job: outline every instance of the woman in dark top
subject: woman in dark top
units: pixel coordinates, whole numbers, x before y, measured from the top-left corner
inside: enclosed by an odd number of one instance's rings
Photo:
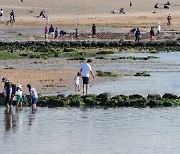
[[[135,41],[138,41],[139,42],[141,35],[139,28],[138,27],[135,33]]]

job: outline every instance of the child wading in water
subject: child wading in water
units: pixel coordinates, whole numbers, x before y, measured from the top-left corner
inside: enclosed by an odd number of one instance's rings
[[[80,90],[79,79],[80,75],[81,76],[80,72],[78,72],[74,79],[75,86],[75,90],[76,94],[78,94]]]
[[[21,86],[17,86],[17,89],[15,94],[16,98],[16,107],[22,107],[23,98],[22,97],[22,90]]]

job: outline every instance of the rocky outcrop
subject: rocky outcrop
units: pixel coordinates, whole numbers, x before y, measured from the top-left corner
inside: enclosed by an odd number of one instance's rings
[[[41,107],[47,107],[51,108],[58,107],[76,107],[80,108],[84,107],[91,108],[107,108],[126,107],[136,107],[140,108],[149,107],[153,108],[154,107],[163,107],[180,106],[180,98],[176,95],[167,93],[165,94],[161,97],[160,95],[156,94],[149,94],[146,98],[138,94],[129,95],[129,96],[122,95],[118,95],[111,97],[110,93],[102,93],[98,95],[93,95],[95,94],[80,96],[82,95],[72,95],[66,96],[62,94],[55,96],[50,96],[40,97],[39,101],[38,101],[37,105]],[[25,99],[24,98],[23,106],[30,106],[31,104]],[[0,105],[5,105],[4,100],[3,102],[3,97],[0,93]],[[15,101],[14,104],[15,106]]]

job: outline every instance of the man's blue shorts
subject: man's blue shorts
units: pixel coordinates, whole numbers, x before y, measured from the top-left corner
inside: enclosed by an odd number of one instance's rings
[[[38,98],[32,98],[32,104],[36,104],[38,102]]]

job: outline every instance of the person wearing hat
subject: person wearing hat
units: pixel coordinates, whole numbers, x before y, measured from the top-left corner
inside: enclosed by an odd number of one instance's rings
[[[7,108],[13,109],[11,108],[13,108],[12,103],[12,85],[10,81],[9,82],[8,78],[4,77],[4,79],[3,77],[1,82],[5,83],[4,84],[3,95],[4,93],[5,98],[5,102],[7,106]]]
[[[95,74],[94,76],[90,63],[93,61],[90,59],[88,59],[87,62],[83,63],[81,67],[80,72],[82,74],[83,84],[83,94],[88,94],[89,82],[90,72],[93,78],[95,78]]]
[[[34,88],[29,84],[28,83],[27,87],[29,91],[32,105],[32,109],[36,109],[36,105],[38,101],[38,95],[36,89]]]
[[[22,86],[19,84],[16,85],[16,90],[15,94],[16,98],[16,105],[17,109],[19,107],[23,108],[22,107],[23,98],[22,93]]]

